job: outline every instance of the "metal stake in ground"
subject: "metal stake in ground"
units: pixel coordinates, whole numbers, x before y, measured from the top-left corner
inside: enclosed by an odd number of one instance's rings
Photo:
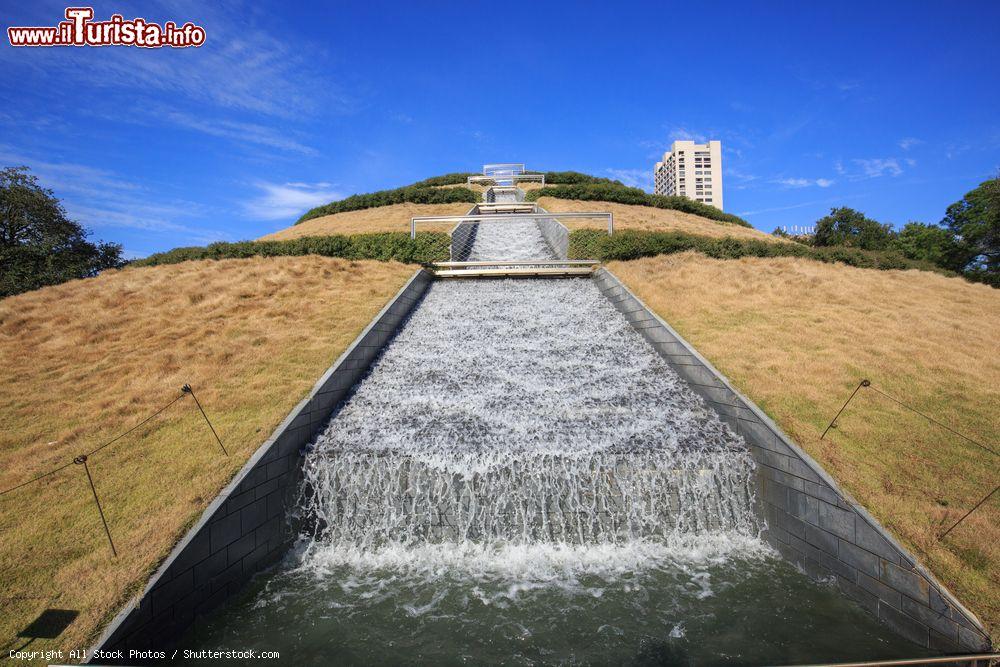
[[[834,425],[844,410],[861,388],[870,386],[871,382],[867,379],[863,379],[855,389],[831,422],[821,436],[821,440],[824,439],[827,433]]]
[[[942,540],[969,516],[996,494],[1000,490],[1000,486],[997,486],[996,488],[980,501],[941,535],[938,540]]]
[[[110,545],[114,556],[117,557],[117,553],[99,498],[97,494],[95,485],[87,463],[88,458],[85,454],[77,457],[72,461],[76,464],[82,464],[84,468],[96,504]]]
[[[224,454],[228,457],[228,453],[208,417],[189,384],[184,384],[181,392],[190,394],[195,401],[197,406],[211,430]]]

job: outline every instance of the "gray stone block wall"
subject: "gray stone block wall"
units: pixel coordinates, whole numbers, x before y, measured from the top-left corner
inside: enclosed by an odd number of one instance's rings
[[[296,500],[301,467],[302,451],[365,372],[422,297],[433,277],[423,268],[414,275],[322,377],[212,503],[151,578],[141,596],[129,604],[112,622],[95,646],[104,650],[158,648],[182,633],[197,617],[219,605],[257,572],[278,561],[286,553],[295,535],[288,517]]]
[[[543,237],[557,259],[568,259],[569,233],[568,229],[554,218],[545,218],[535,221]],[[544,208],[538,207],[538,212],[547,212]]]
[[[757,509],[768,522],[764,538],[787,559],[815,578],[835,581],[840,590],[898,633],[923,647],[944,652],[988,650],[991,642],[980,621],[967,610],[902,547],[811,458],[789,439],[757,406],[733,389],[730,382],[665,322],[641,302],[609,270],[602,268],[593,277],[602,292],[673,368],[719,414],[720,418],[744,437],[757,464]]]

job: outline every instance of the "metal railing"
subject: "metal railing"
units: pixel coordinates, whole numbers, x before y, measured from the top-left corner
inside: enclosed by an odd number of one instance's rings
[[[481,277],[517,277],[542,276],[561,277],[588,276],[598,267],[599,260],[556,260],[532,259],[526,260],[450,261],[433,263],[435,276],[444,278]]]
[[[937,657],[870,661],[839,663],[820,663],[805,665],[799,665],[795,667],[889,667],[919,665],[933,665],[937,664],[948,665],[977,665],[990,666],[1000,664],[1000,653],[984,653],[982,654],[969,654]]]
[[[501,222],[505,220],[520,221],[527,219],[533,220],[556,219],[575,219],[598,218],[607,220],[608,235],[612,235],[614,231],[614,222],[613,213],[609,212],[537,212],[537,207],[534,212],[516,213],[504,213],[440,216],[417,216],[411,217],[410,224],[411,238],[416,238],[417,224],[452,223],[460,224],[464,222]]]
[[[501,171],[523,173],[525,170],[525,163],[494,163],[492,164],[484,164],[482,171],[484,175],[489,175],[494,172]]]
[[[509,174],[503,177],[491,175],[481,175],[467,177],[467,185],[490,183],[494,183],[498,180],[506,180],[516,182],[539,182],[543,187],[545,184],[545,174],[540,174],[515,173]]]

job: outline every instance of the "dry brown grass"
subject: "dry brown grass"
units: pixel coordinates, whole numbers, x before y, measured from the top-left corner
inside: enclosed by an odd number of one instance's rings
[[[615,230],[676,231],[714,238],[732,237],[743,239],[753,239],[774,242],[783,242],[778,238],[755,229],[729,224],[722,223],[684,212],[637,205],[628,205],[609,202],[569,200],[551,197],[541,197],[538,202],[547,211],[558,212],[609,211],[613,213]],[[567,219],[562,221],[569,230],[591,228],[606,229],[606,222],[598,219],[591,220],[585,219],[578,220]]]
[[[223,486],[415,270],[400,263],[359,262],[308,256],[200,262],[109,272],[97,278],[63,284],[0,301],[0,490],[73,459],[140,421],[177,394],[182,384],[191,383],[232,455],[224,459],[190,398],[185,398],[137,432],[91,458],[90,464],[120,556],[112,559],[82,468],[75,466],[0,498],[0,639],[4,652],[23,643],[14,636],[46,607],[78,610],[80,615],[58,641],[36,640],[30,648],[82,648],[145,581],[150,573]]]
[[[318,217],[262,237],[258,240],[285,240],[310,236],[322,236],[336,234],[349,234],[387,232],[409,232],[410,218],[416,216],[436,216],[459,215],[467,213],[473,204],[467,203],[439,204],[420,204],[404,203]],[[448,231],[455,225],[420,225],[420,231]]]
[[[871,379],[873,385],[996,450],[1000,439],[1000,290],[926,272],[865,270],[798,259],[713,260],[693,252],[613,264],[609,266],[632,290],[679,331],[813,456],[975,612],[997,638],[1000,616],[1000,501],[983,506],[941,542],[936,537],[997,485],[998,458],[938,428],[870,391],[858,396],[823,442],[821,433],[862,377]]]

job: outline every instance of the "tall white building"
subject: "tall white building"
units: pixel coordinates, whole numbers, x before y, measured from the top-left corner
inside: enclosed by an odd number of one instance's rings
[[[663,160],[656,163],[654,171],[654,193],[669,196],[683,196],[718,208],[723,210],[723,193],[721,159],[721,142],[712,140],[705,144],[699,144],[692,141],[674,141],[670,152],[664,153]]]

